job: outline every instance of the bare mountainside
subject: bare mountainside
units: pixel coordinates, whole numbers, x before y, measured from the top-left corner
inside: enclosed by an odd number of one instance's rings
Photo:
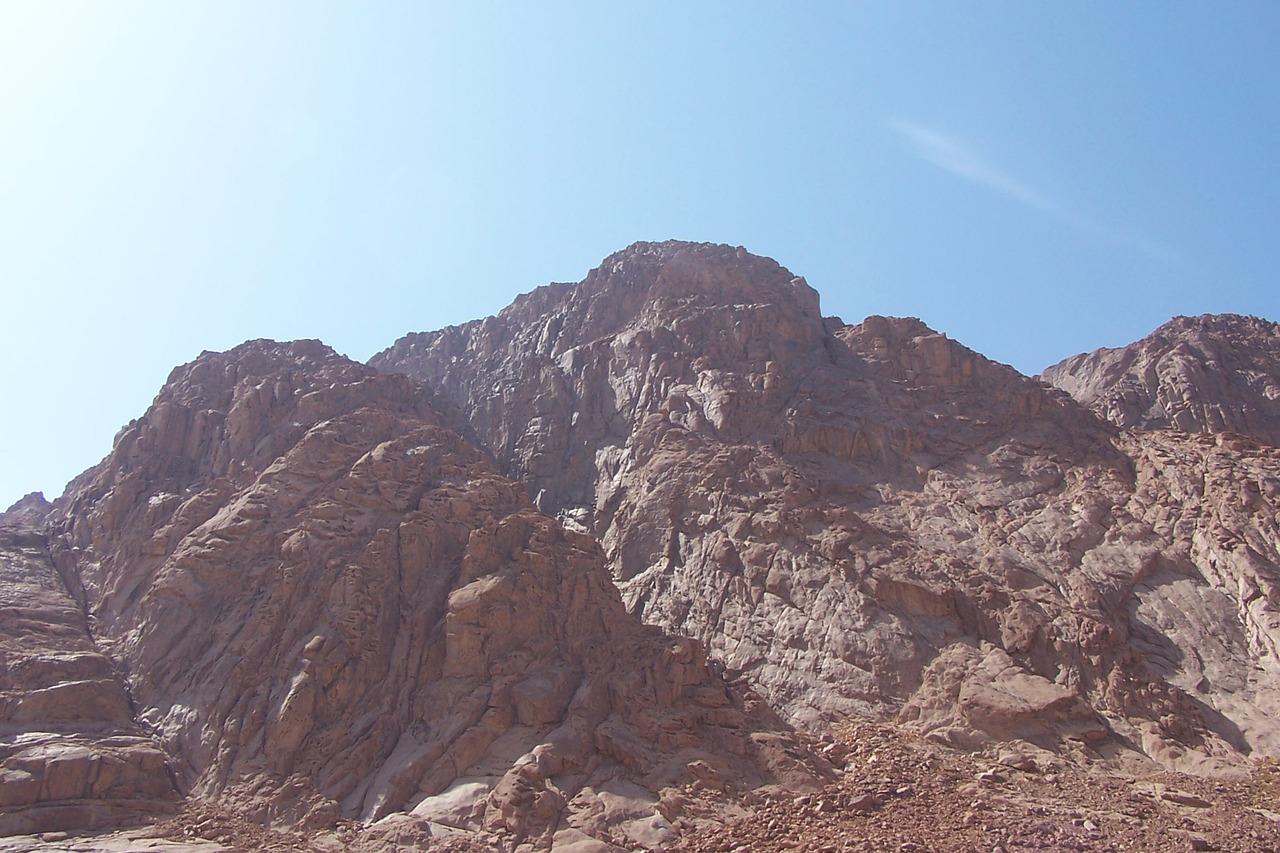
[[[122,431],[109,458],[77,480],[49,514],[43,534],[4,539],[5,651],[65,666],[49,676],[8,656],[4,725],[20,747],[0,752],[11,830],[79,828],[109,822],[125,797],[173,798],[175,790],[268,823],[323,830],[343,818],[375,824],[364,840],[450,836],[564,845],[595,840],[656,847],[669,843],[681,814],[681,786],[717,780],[744,793],[762,785],[813,786],[830,770],[756,699],[725,684],[696,643],[644,625],[626,613],[595,541],[536,511],[520,485],[500,475],[431,405],[431,395],[405,377],[381,375],[314,342],[253,342],[178,368],[146,414]],[[21,598],[32,622],[61,619],[59,646],[10,615]],[[61,703],[45,700],[47,679],[61,675]],[[11,574],[44,597],[32,600]],[[38,818],[60,808],[61,821]]]
[[[854,326],[821,314],[818,294],[778,263],[729,246],[641,242],[608,258],[581,283],[539,287],[493,318],[404,338],[363,366],[314,341],[251,343],[177,367],[147,412],[119,432],[112,453],[51,505],[31,495],[0,517],[0,833],[47,833],[0,842],[0,850],[56,849],[64,834],[150,820],[152,825],[74,842],[75,850],[460,850],[810,849],[1274,849],[1280,741],[1280,448],[1268,439],[1276,368],[1274,326],[1237,317],[1176,321],[1129,356],[1093,355],[1046,374],[1072,393],[1015,372],[910,319],[871,317]],[[1129,369],[1150,380],[1140,420],[1112,422],[1118,404],[1089,407],[1129,381]]]
[[[1141,429],[1164,429],[1208,433],[1232,432],[1252,436],[1273,445],[1280,445],[1280,325],[1259,318],[1234,315],[1209,315],[1175,318],[1143,340],[1120,348],[1110,348],[1073,356],[1045,370],[1042,377],[1117,425]]]
[[[525,483],[541,509],[600,540],[628,608],[645,620],[703,641],[731,673],[744,676],[789,719],[814,728],[852,714],[893,720],[943,742],[970,747],[1011,737],[1086,757],[1144,756],[1168,767],[1214,771],[1280,748],[1276,599],[1280,452],[1230,437],[1124,432],[1061,393],[963,347],[916,321],[873,317],[853,326],[820,315],[817,293],[775,262],[730,247],[670,242],[636,245],[609,258],[579,285],[550,285],[520,298],[496,317],[402,339],[370,362],[383,371],[409,373],[457,403],[504,473]]]
[[[44,538],[27,528],[0,523],[0,835],[77,827],[106,826],[172,811],[179,794],[167,770],[168,757],[134,718],[125,685],[114,663],[96,648],[81,611],[49,558]],[[20,507],[15,518],[32,506]]]

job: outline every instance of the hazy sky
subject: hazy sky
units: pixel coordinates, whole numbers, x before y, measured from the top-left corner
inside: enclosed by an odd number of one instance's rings
[[[69,478],[103,457],[120,425],[141,414],[175,365],[254,337],[316,337],[362,361],[402,335],[484,316],[546,281],[577,281],[606,255],[638,240],[683,239],[731,243],[777,259],[820,291],[825,312],[855,322],[872,313],[911,316],[1029,374],[1075,352],[1134,341],[1174,315],[1237,311],[1280,320],[1280,3],[1153,2],[509,3],[64,2],[7,0],[0,4],[0,282],[4,282],[0,509],[31,489],[55,497]]]

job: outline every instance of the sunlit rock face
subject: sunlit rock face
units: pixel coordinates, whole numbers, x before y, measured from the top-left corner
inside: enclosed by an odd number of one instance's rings
[[[50,559],[45,537],[34,528],[49,508],[40,496],[30,496],[0,516],[0,835],[25,834],[70,828],[102,828],[174,811],[178,796],[161,747],[134,720],[124,679],[112,662],[95,647],[84,616]]]
[[[314,341],[257,341],[177,367],[151,407],[118,434],[111,454],[51,504],[32,494],[0,517],[0,833],[97,827],[165,814],[185,797],[257,821],[310,829],[356,820],[355,850],[443,844],[591,850],[671,847],[681,832],[763,801],[765,787],[805,790],[831,777],[810,736],[846,718],[871,718],[961,749],[1017,740],[1069,760],[1235,773],[1249,756],[1279,756],[1280,448],[1275,444],[1276,326],[1247,317],[1180,319],[1134,347],[1072,359],[1032,380],[910,319],[870,317],[855,326],[821,314],[817,293],[778,263],[726,245],[639,243],[608,258],[581,283],[539,287],[493,318],[404,338],[363,366]],[[838,763],[848,750],[830,740],[818,751]]]
[[[338,356],[317,342],[273,343],[258,340],[222,354],[208,353],[175,371],[146,414],[123,429],[109,458],[77,480],[49,516],[49,549],[87,614],[100,647],[123,668],[139,721],[156,734],[182,793],[235,806],[242,815],[301,826],[327,826],[340,817],[442,826],[546,842],[616,836],[657,847],[671,841],[680,806],[671,793],[698,778],[723,778],[745,791],[764,784],[813,785],[828,769],[773,714],[714,672],[699,644],[645,625],[625,611],[596,541],[537,511],[521,485],[501,475],[432,405],[432,394],[403,375],[386,375]]]
[[[1280,446],[1280,325],[1255,317],[1228,314],[1175,318],[1144,339],[1124,347],[1103,349],[1074,356],[1046,369],[1042,377],[1119,426],[1146,430],[1165,429],[1201,433],[1238,433]]]
[[[1234,440],[1125,432],[1063,393],[980,356],[913,320],[872,317],[855,326],[821,316],[815,291],[775,262],[726,246],[672,242],[635,245],[607,259],[578,285],[550,285],[521,297],[496,317],[403,338],[370,364],[421,379],[457,405],[505,474],[524,483],[540,508],[600,541],[628,609],[645,620],[700,640],[730,673],[746,676],[768,701],[797,723],[818,727],[847,715],[886,717],[959,746],[1017,737],[1083,755],[1141,754],[1171,766],[1219,770],[1252,751],[1280,751],[1275,724],[1276,483],[1280,465],[1272,449]]]

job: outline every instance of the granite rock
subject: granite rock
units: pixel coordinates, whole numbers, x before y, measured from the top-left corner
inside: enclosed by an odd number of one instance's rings
[[[1205,433],[1231,432],[1248,435],[1273,445],[1280,445],[1280,325],[1257,317],[1226,314],[1174,318],[1141,341],[1120,348],[1107,348],[1076,355],[1046,369],[1042,377],[1121,427]]]
[[[544,846],[613,784],[638,792],[637,807],[652,819],[663,790],[692,782],[690,763],[709,760],[745,788],[766,784],[813,785],[828,771],[797,734],[715,672],[698,643],[645,626],[625,611],[596,542],[537,511],[520,485],[504,477],[432,407],[432,394],[405,377],[379,374],[314,342],[257,342],[221,354],[209,353],[176,370],[147,413],[122,431],[109,458],[75,482],[49,518],[50,550],[88,615],[100,645],[125,670],[139,720],[157,733],[183,792],[267,823],[320,828],[342,818],[372,823],[409,820],[427,833],[432,822]],[[590,838],[627,832],[610,820],[583,820]],[[788,745],[789,752],[760,745],[765,735]],[[463,787],[470,805],[460,810],[452,795]]]
[[[117,667],[95,646],[83,614],[52,563],[42,534],[30,527],[31,515],[11,512],[0,517],[0,835],[74,829],[98,829],[171,812],[178,797],[163,750],[134,719],[125,682]]]
[[[855,326],[822,316],[814,290],[775,262],[730,247],[672,242],[636,245],[607,259],[579,284],[541,287],[490,318],[434,332],[408,335],[370,362],[383,371],[405,373],[432,385],[459,407],[505,474],[525,483],[540,508],[600,541],[628,608],[645,620],[701,641],[730,674],[741,675],[793,722],[817,729],[851,716],[887,719],[957,745],[1019,738],[1086,756],[1127,754],[1190,770],[1224,770],[1255,749],[1275,754],[1274,665],[1276,454],[1267,448],[1124,432],[1055,389],[988,360],[914,320],[872,317]],[[1230,500],[1204,484],[1203,474],[1217,469],[1249,493]]]

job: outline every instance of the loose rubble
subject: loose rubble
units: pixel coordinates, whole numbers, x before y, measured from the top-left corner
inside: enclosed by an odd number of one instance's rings
[[[1152,853],[1215,850],[1245,853],[1280,850],[1280,815],[1271,809],[1280,790],[1280,768],[1273,762],[1259,763],[1248,776],[1224,781],[1163,772],[1145,776],[1119,775],[1070,763],[1044,750],[1001,747],[974,754],[960,752],[907,735],[901,729],[863,724],[836,726],[834,747],[847,763],[841,779],[814,793],[796,796],[781,791],[769,797],[749,815],[687,836],[676,849],[685,853],[736,853],[783,850],[829,853],[885,851],[960,853],[975,851],[1146,851]]]

